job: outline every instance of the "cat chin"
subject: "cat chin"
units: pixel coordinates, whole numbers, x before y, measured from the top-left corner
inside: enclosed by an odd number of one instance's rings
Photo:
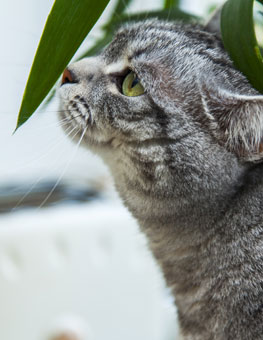
[[[112,149],[114,146],[114,141],[115,139],[111,136],[107,136],[100,132],[98,130],[93,124],[86,120],[81,117],[73,118],[74,114],[73,112],[64,109],[58,111],[59,118],[61,122],[61,127],[64,131],[68,138],[75,143],[80,145],[96,153],[100,153],[106,150]]]

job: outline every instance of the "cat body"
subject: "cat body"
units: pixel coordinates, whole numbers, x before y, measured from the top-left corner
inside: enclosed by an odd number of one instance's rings
[[[184,340],[263,340],[263,214],[262,210],[263,194],[262,136],[263,126],[263,97],[253,89],[242,74],[234,68],[217,34],[209,32],[204,27],[150,20],[144,22],[129,24],[120,29],[113,40],[98,56],[82,60],[69,66],[60,90],[62,118],[68,118],[68,125],[79,129],[78,138],[83,137],[82,144],[102,157],[109,168],[120,196],[148,238],[150,248],[161,268],[167,283],[173,293],[178,311],[180,329]],[[136,81],[142,84],[144,93],[134,96],[126,96],[123,92],[123,83],[130,71],[136,75]]]

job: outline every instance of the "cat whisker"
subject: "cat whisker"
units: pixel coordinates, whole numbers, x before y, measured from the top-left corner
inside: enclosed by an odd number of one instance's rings
[[[71,121],[80,116],[81,116],[83,115],[79,114],[73,117],[69,117],[69,116],[63,119],[58,121],[59,126],[63,126],[66,125]]]
[[[31,166],[38,161],[46,157],[49,153],[52,150],[60,144],[64,140],[64,136],[61,136],[60,138],[52,142],[52,144],[47,147],[47,149],[45,153],[29,162],[25,165],[24,166],[16,167],[14,171],[10,171],[9,174],[16,173]],[[63,132],[66,133],[66,136],[70,136],[70,134],[77,128],[75,127],[73,128],[71,127],[70,126]],[[69,132],[67,131],[71,128],[71,131]],[[16,187],[13,191],[17,189]],[[9,191],[12,192],[12,191],[13,190]]]
[[[71,158],[68,161],[64,169],[54,185],[52,189],[38,208],[39,209],[43,207],[50,197],[60,182],[62,178],[68,169],[69,166],[76,155],[76,154],[84,136],[87,130],[88,126],[86,126],[82,133],[80,138],[75,148],[74,153],[73,153]],[[80,130],[78,130],[77,133],[78,134]]]
[[[25,199],[32,191],[41,180],[46,174],[41,176],[34,182],[29,189],[21,198],[11,210],[11,212],[12,212],[18,208]],[[71,133],[72,135],[73,131],[75,131],[77,127],[76,126],[71,129],[71,130],[67,135],[67,137],[70,137]],[[70,138],[73,138],[79,133],[79,129],[72,137]],[[54,167],[51,168],[54,169]]]
[[[35,129],[34,131],[37,131],[52,127],[62,127],[68,125],[71,121],[75,119],[77,117],[82,115],[80,114],[74,117],[70,117],[68,116],[62,119],[60,119],[57,121],[43,126]],[[67,110],[63,110],[65,111],[60,111],[63,112],[67,112]]]
[[[65,135],[64,134],[57,139],[53,141],[48,145],[45,153],[29,162],[26,163],[26,165],[20,167],[15,169],[14,173],[16,173],[20,170],[28,168],[34,164],[38,161],[44,158],[53,150],[65,140]],[[67,135],[66,136],[70,136],[70,135],[76,128],[75,126],[72,130],[72,126],[70,126],[63,132]],[[71,128],[71,130],[68,134],[68,129],[69,131]]]
[[[46,110],[38,110],[35,112],[40,113],[53,113],[64,112],[67,110],[48,110],[44,109]],[[0,111],[0,115],[3,114],[17,114],[17,110],[5,110],[7,111],[3,110],[5,111]]]

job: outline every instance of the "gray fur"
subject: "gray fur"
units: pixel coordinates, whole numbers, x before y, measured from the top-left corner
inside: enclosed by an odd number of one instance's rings
[[[184,340],[263,340],[263,215],[262,211],[263,191],[263,166],[260,162],[262,158],[263,98],[249,84],[243,75],[234,68],[222,45],[220,38],[201,27],[150,20],[125,26],[118,31],[113,41],[96,57],[85,59],[69,66],[76,83],[63,85],[60,90],[62,113],[62,118],[68,117],[68,124],[79,128],[79,135],[87,128],[82,144],[101,156],[110,169],[117,189],[124,203],[139,222],[142,231],[147,235],[150,247],[164,274],[167,284],[173,292],[178,310],[181,331]],[[136,72],[147,92],[137,97],[127,97],[121,94],[118,84],[126,67]]]

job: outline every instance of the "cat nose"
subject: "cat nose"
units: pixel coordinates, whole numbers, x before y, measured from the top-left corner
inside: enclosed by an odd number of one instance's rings
[[[70,68],[66,68],[63,73],[61,84],[62,85],[66,84],[67,83],[75,83],[77,82],[73,72],[68,69]]]

